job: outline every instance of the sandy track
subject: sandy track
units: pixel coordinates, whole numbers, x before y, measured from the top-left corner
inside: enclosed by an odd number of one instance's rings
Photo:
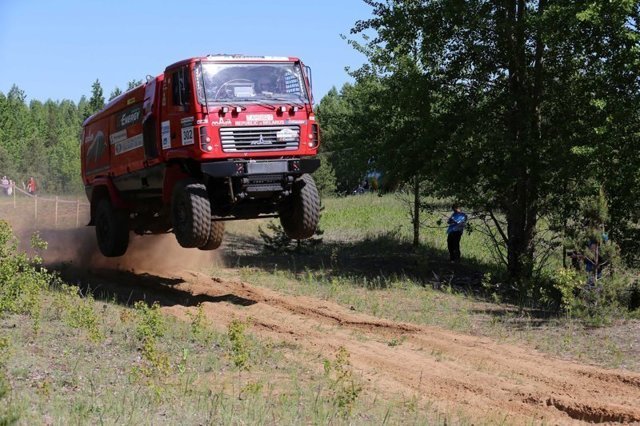
[[[162,276],[109,270],[93,271],[90,277],[94,284],[117,291],[124,297],[160,301],[166,311],[183,318],[189,308],[201,302],[210,321],[222,329],[234,318],[249,320],[253,333],[278,341],[294,343],[310,353],[330,359],[342,345],[349,352],[352,365],[365,384],[366,390],[380,395],[414,397],[430,402],[445,413],[459,413],[467,419],[514,424],[529,424],[533,421],[548,424],[568,424],[576,422],[640,423],[640,374],[598,368],[552,358],[528,348],[497,343],[489,339],[464,335],[436,328],[388,321],[357,313],[330,302],[307,297],[293,297],[238,281],[226,281],[195,272],[183,271]],[[392,339],[400,344],[389,345]]]

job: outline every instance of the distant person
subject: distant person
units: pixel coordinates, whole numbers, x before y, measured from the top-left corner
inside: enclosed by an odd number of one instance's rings
[[[583,252],[577,251],[571,251],[566,254],[572,259],[572,266],[577,270],[581,269],[580,261],[584,262],[584,268],[588,275],[587,284],[592,286],[594,283],[594,275],[599,280],[602,276],[602,272],[605,267],[609,265],[610,260],[602,250],[602,245],[608,243],[608,235],[604,232],[602,235],[602,244],[594,240],[590,240],[586,248]],[[596,272],[595,270],[596,257],[598,266]]]
[[[27,192],[31,195],[35,195],[37,190],[36,183],[35,179],[32,177],[30,177],[27,184]]]
[[[8,191],[10,186],[9,179],[5,176],[4,175],[0,181],[0,185],[2,186],[4,194],[6,195],[10,195]]]
[[[452,207],[453,212],[447,221],[448,225],[447,232],[447,244],[451,263],[452,262],[459,262],[461,257],[460,246],[460,241],[468,218],[466,214],[462,212],[458,204],[453,204]]]

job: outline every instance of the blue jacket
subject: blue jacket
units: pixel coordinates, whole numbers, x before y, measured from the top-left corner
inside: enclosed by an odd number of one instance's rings
[[[448,220],[447,222],[449,225],[447,229],[447,234],[454,232],[463,232],[467,221],[467,215],[462,212],[454,212]]]

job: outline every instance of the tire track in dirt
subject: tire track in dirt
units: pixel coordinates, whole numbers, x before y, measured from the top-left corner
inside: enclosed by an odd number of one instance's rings
[[[640,375],[622,371],[612,371],[551,358],[528,348],[496,343],[489,339],[450,332],[436,328],[389,321],[356,313],[333,303],[308,297],[287,296],[271,290],[236,281],[227,281],[196,273],[184,273],[178,276],[184,281],[177,287],[193,296],[234,297],[254,302],[243,306],[230,302],[216,303],[204,302],[205,313],[212,322],[223,328],[234,318],[250,320],[256,333],[273,339],[296,343],[306,350],[330,358],[341,345],[349,351],[352,364],[369,388],[375,392],[390,395],[416,396],[435,403],[443,412],[462,412],[471,419],[505,420],[510,423],[526,423],[532,420],[554,423],[589,422],[624,423],[640,423]],[[177,305],[166,310],[182,317],[186,308]],[[390,346],[392,337],[402,343]]]
[[[94,271],[85,278],[120,295],[123,300],[160,301],[165,311],[185,319],[189,309],[201,302],[209,320],[222,331],[233,318],[249,321],[255,334],[274,340],[295,344],[306,352],[330,359],[341,345],[347,349],[353,367],[369,392],[388,397],[416,398],[430,402],[443,413],[460,413],[465,419],[514,424],[529,424],[535,422],[566,424],[587,422],[598,423],[640,423],[640,374],[616,370],[608,370],[556,359],[529,348],[497,343],[487,338],[466,335],[435,328],[385,320],[357,313],[334,303],[309,297],[284,295],[272,290],[254,286],[238,281],[228,281],[194,272],[182,271],[176,274],[159,276],[141,272],[103,270]]]

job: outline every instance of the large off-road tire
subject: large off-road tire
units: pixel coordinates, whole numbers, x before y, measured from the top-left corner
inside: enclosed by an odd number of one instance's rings
[[[109,199],[103,198],[98,203],[95,215],[95,223],[96,235],[98,246],[102,254],[106,257],[116,257],[121,256],[126,252],[129,241],[129,216],[127,210],[117,209],[113,208]]]
[[[179,244],[183,247],[188,248],[193,248],[203,246],[207,241],[209,237],[211,226],[211,212],[210,203],[205,185],[202,184],[191,178],[187,178],[177,182],[172,193],[171,216],[173,231]]]
[[[209,236],[206,243],[198,248],[201,250],[214,250],[220,247],[223,240],[224,233],[225,227],[224,222],[218,221],[212,221]]]
[[[280,210],[280,222],[286,234],[293,239],[307,239],[313,236],[317,228],[320,216],[320,199],[314,179],[311,175],[304,174],[295,181],[293,185],[293,192],[283,204]]]

